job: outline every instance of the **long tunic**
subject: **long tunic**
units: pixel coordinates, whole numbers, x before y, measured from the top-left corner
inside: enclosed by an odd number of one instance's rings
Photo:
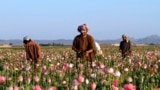
[[[27,60],[31,60],[30,59],[37,63],[38,59],[40,59],[42,57],[41,52],[40,46],[36,43],[33,41],[28,42],[25,46],[26,56]]]
[[[77,52],[76,54],[77,58],[79,58],[89,61],[91,61],[95,59],[96,50],[94,38],[90,35],[87,34],[87,35],[88,36],[84,37],[80,35],[78,35],[74,38],[72,46],[72,49]],[[90,52],[88,56],[86,56],[86,51],[90,50],[91,48],[93,51],[91,54]],[[79,52],[81,53],[78,53]]]
[[[124,41],[121,41],[120,44],[119,49],[121,50],[122,56],[123,57],[125,57],[131,53],[131,44],[130,39],[128,42]]]

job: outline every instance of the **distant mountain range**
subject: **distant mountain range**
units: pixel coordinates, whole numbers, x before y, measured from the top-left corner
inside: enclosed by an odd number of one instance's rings
[[[136,39],[129,37],[129,39],[130,39],[132,43],[137,44],[160,44],[160,36],[156,35],[150,35],[152,36],[143,37],[145,38]],[[34,40],[40,44],[54,44],[52,43],[57,44],[71,45],[73,40],[59,39],[57,40]],[[18,39],[14,40],[1,40],[0,38],[0,44],[6,44],[19,45],[23,45],[23,41]],[[98,43],[103,44],[113,44],[118,43],[122,40],[120,37],[119,39],[111,40],[96,40]]]

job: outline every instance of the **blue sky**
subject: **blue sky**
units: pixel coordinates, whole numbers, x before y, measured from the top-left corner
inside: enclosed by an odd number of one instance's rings
[[[115,39],[120,38],[123,33],[127,34],[129,37],[138,38],[142,38],[151,35],[155,34],[160,36],[160,0],[1,0],[0,3],[0,39],[22,39],[26,35],[30,36],[32,39],[41,40],[39,39],[45,40],[68,39],[72,39],[78,34],[77,27],[85,22],[89,27],[89,31],[88,33],[92,35],[96,40]]]

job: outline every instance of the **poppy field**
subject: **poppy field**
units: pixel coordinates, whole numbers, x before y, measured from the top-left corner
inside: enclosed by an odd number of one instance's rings
[[[121,54],[118,46],[106,45],[102,45],[101,47],[104,55],[97,55],[95,60],[93,62],[89,62],[82,60],[77,60],[75,52],[71,50],[71,46],[44,46],[40,48],[42,48],[43,58],[39,64],[37,65],[38,69],[37,71],[34,71],[33,66],[35,66],[31,62],[26,60],[25,55],[24,47],[0,48],[0,90],[160,90],[160,45],[132,46],[132,55],[127,57],[124,59],[121,58]]]

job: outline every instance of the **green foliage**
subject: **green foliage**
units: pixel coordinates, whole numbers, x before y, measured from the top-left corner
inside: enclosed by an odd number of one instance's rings
[[[79,74],[85,75],[84,76],[84,82],[80,83],[78,87],[79,90],[88,90],[89,88],[89,83],[91,82],[95,82],[96,84],[96,90],[112,90],[112,81],[115,80],[117,81],[117,88],[122,89],[125,84],[130,83],[134,85],[135,85],[137,90],[153,90],[159,87],[160,85],[160,69],[157,67],[160,67],[160,54],[159,47],[158,45],[138,46],[133,46],[132,51],[132,56],[126,58],[122,60],[121,55],[118,49],[118,47],[109,45],[102,45],[102,49],[104,54],[104,56],[98,56],[96,57],[95,66],[92,66],[92,64],[93,63],[82,60],[76,60],[75,55],[76,57],[75,52],[71,50],[71,46],[56,45],[58,46],[42,46],[43,57],[42,64],[37,72],[34,71],[33,67],[34,65],[29,62],[26,61],[24,52],[24,48],[20,47],[7,48],[0,49],[0,76],[5,76],[7,81],[0,83],[0,90],[6,90],[6,88],[17,85],[20,89],[26,88],[24,89],[31,90],[32,90],[33,86],[38,85],[44,90],[51,86],[55,86],[58,90],[64,90],[73,88],[72,84],[75,79],[77,80]],[[21,74],[23,76],[23,80],[19,82],[18,78]],[[115,71],[119,71],[120,72],[120,76],[115,76]],[[128,77],[131,77],[133,79],[132,82],[128,82]],[[114,71],[111,73],[108,72],[109,68],[112,68]],[[99,66],[100,62],[104,64],[104,68]],[[39,80],[40,81],[35,80],[34,76],[38,76]],[[26,69],[30,67],[29,71]],[[84,65],[81,68],[80,65]],[[30,77],[30,81],[27,79]],[[85,81],[88,80],[88,83]]]

